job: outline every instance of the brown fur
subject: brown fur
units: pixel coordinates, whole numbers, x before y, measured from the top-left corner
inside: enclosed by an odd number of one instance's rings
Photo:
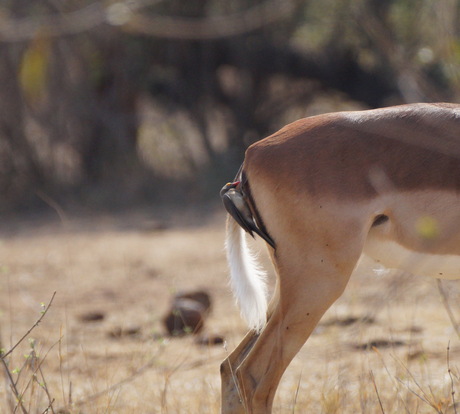
[[[311,196],[324,195],[354,199],[375,196],[377,191],[370,179],[378,169],[386,174],[393,187],[403,190],[409,190],[429,188],[460,189],[460,106],[444,107],[437,105],[424,104],[398,107],[368,112],[366,120],[361,122],[350,120],[347,113],[328,114],[301,120],[289,125],[273,135],[251,146],[246,153],[245,166],[258,174],[264,174],[273,178],[279,186],[288,185],[293,192],[309,192]],[[456,115],[452,108],[457,108]]]
[[[410,251],[433,255],[443,253],[460,255],[460,167],[460,106],[452,104],[416,104],[371,111],[320,115],[294,122],[273,135],[251,146],[246,153],[244,171],[251,185],[251,194],[263,222],[276,244],[276,250],[270,252],[277,275],[277,286],[269,308],[268,323],[259,335],[252,331],[222,365],[222,414],[270,414],[277,386],[286,368],[308,338],[325,311],[341,295],[360,256],[371,240],[371,252],[379,251],[380,242],[391,242]],[[433,221],[432,235],[418,227],[418,219],[428,217]]]

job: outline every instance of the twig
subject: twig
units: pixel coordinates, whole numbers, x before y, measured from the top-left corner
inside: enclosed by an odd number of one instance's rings
[[[10,383],[10,387],[17,401],[15,412],[17,407],[20,407],[23,413],[23,414],[27,414],[27,411],[23,405],[22,400],[22,394],[20,394],[16,386],[16,384],[11,375],[6,359],[28,336],[40,323],[50,308],[56,294],[56,292],[54,292],[47,306],[45,307],[40,316],[37,320],[23,336],[13,345],[9,351],[1,354],[0,359],[4,367],[6,375]]]
[[[437,405],[434,400],[434,394],[429,386],[430,393],[431,391],[431,396],[427,394],[427,393],[417,381],[413,374],[405,364],[400,360],[393,355],[394,360],[398,362],[404,369],[416,386],[420,391],[422,395],[416,392],[407,384],[398,378],[396,379],[405,386],[408,390],[422,401],[431,407],[438,413],[443,414]]]
[[[54,398],[51,398],[43,371],[40,364],[38,368],[43,384],[42,388],[43,388],[47,396],[49,404],[47,408],[46,408],[44,412],[47,413],[50,409],[52,413],[53,414],[55,414],[54,407],[53,409],[53,404],[55,400]]]
[[[37,320],[26,333],[22,336],[20,340],[16,342],[16,343],[8,352],[4,353],[1,355],[1,359],[3,360],[15,350],[19,345],[21,343],[25,340],[32,331],[34,329],[37,327],[45,316],[51,306],[52,303],[56,294],[56,290],[52,296],[47,306],[43,310],[41,315]]]
[[[107,23],[110,19],[110,15],[119,14],[128,18],[135,12],[160,2],[162,0],[121,0],[115,4],[115,7],[108,6],[102,1],[97,1],[93,3],[74,11],[57,14],[38,16],[31,16],[20,18],[2,18],[0,24],[0,42],[22,42],[31,40],[36,38],[37,34],[42,34],[49,37],[59,37],[87,32]],[[112,24],[120,24],[112,18]]]
[[[169,384],[170,379],[170,375],[167,375],[166,374],[163,388],[161,392],[161,414],[166,414],[168,413],[167,402],[167,395]]]
[[[407,414],[411,414],[408,407],[406,402],[402,396],[400,394],[400,390],[398,384],[399,383],[403,383],[397,377],[390,373],[390,371],[382,355],[379,350],[375,347],[372,347],[372,350],[377,354],[381,361],[384,368],[388,375],[390,379],[393,383],[398,397],[402,403]]]
[[[54,398],[50,403],[50,405],[41,413],[43,414],[47,414],[51,408],[53,414],[54,414],[53,408],[52,407],[52,403],[54,403]]]
[[[7,403],[9,407],[11,412],[13,412],[14,408],[14,402],[10,393],[6,393],[6,397]],[[5,370],[5,381],[7,386],[10,381],[11,381],[10,377],[10,373],[8,369],[8,364],[5,365],[7,365]],[[4,348],[3,347],[3,344],[1,335],[1,331],[0,334],[0,349]],[[11,311],[10,314],[11,316]]]
[[[32,366],[27,359],[24,365],[19,372],[16,382],[17,385],[19,376],[23,371],[25,366],[29,364],[32,371],[32,375],[25,385],[23,390],[20,395],[24,395],[28,389],[36,383],[44,390],[48,398],[49,404],[47,410],[49,410],[50,406],[53,413],[54,414],[54,411],[52,405],[54,398],[52,401],[47,387],[41,367],[51,350],[62,340],[62,336],[56,343],[52,344],[43,357],[39,361],[36,355],[34,347],[31,352],[32,358]],[[44,386],[41,385],[37,379],[37,372],[40,372],[44,383]],[[30,391],[31,397],[34,391]]]
[[[15,383],[12,377],[5,359],[2,357],[0,360],[4,367],[5,372],[8,378],[10,385],[10,387],[17,401],[17,404],[14,410],[15,411],[16,411],[16,407],[19,406],[24,414],[28,414],[25,408],[22,403],[22,399],[17,388]]]
[[[455,317],[449,303],[447,295],[443,288],[441,279],[437,279],[437,284],[439,292],[440,292],[443,304],[446,310],[453,327],[458,337],[460,338],[460,326]]]
[[[297,404],[297,400],[299,392],[302,376],[302,371],[301,371],[297,385],[295,394],[294,399],[293,405],[292,414],[295,414],[295,409]]]
[[[35,193],[39,198],[51,208],[55,211],[64,227],[69,224],[68,223],[69,221],[66,214],[64,210],[57,202],[42,191],[36,189]]]
[[[380,407],[382,414],[386,414],[385,413],[383,406],[378,390],[373,372],[371,369],[370,374],[370,376],[376,393]]]
[[[280,21],[295,12],[298,1],[288,0],[266,0],[249,8],[244,11],[225,15],[213,16],[207,16],[200,18],[188,18],[176,16],[148,15],[143,11],[146,7],[161,2],[161,0],[121,0],[108,6],[102,1],[97,1],[80,9],[60,15],[55,14],[38,17],[30,17],[11,19],[3,18],[0,24],[0,42],[23,42],[36,38],[38,32],[48,37],[60,37],[89,31],[108,23],[117,26],[126,31],[160,38],[190,40],[210,40],[242,35]]]
[[[298,2],[290,0],[265,0],[244,11],[222,16],[208,16],[204,18],[196,18],[174,17],[155,15],[149,15],[146,13],[132,13],[131,17],[122,28],[128,32],[161,38],[187,40],[208,40],[219,39],[242,35],[249,33],[271,24],[278,22],[294,13]]]
[[[454,410],[454,414],[457,414],[457,411],[455,397],[454,383],[452,373],[450,366],[450,341],[448,342],[447,353],[446,357],[447,363],[448,373],[450,378],[451,384],[451,389],[452,405]]]
[[[62,342],[63,341],[59,340],[58,354],[59,358],[59,366],[60,378],[61,386],[63,401],[65,404],[66,400],[65,391],[63,373],[63,365],[62,346]],[[69,381],[69,396],[71,396],[71,381]],[[61,324],[60,331],[60,340],[63,336],[62,330],[62,326]],[[69,398],[68,403],[71,404],[71,398]]]

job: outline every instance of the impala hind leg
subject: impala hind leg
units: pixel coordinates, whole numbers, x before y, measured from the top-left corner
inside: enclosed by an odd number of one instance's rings
[[[231,413],[246,412],[244,404],[243,390],[239,386],[239,382],[236,376],[238,368],[254,346],[260,335],[261,334],[251,329],[241,342],[223,362],[220,367],[222,388],[222,396],[233,396],[226,399],[226,410]],[[270,302],[267,318],[268,321],[273,313],[273,309],[277,306],[279,294],[278,284],[275,289],[271,303]]]
[[[235,413],[245,413],[244,404],[243,391],[240,389],[238,380],[236,376],[237,369],[248,354],[256,342],[259,336],[258,332],[251,330],[245,337],[235,350],[223,361],[220,368],[221,378],[221,392],[222,396],[232,396],[226,400],[226,412],[222,406],[222,412]]]
[[[222,414],[267,414],[271,412],[273,401],[278,384],[286,368],[308,338],[324,313],[342,293],[359,256],[357,253],[344,267],[343,263],[333,262],[327,264],[316,259],[307,263],[303,260],[290,260],[282,261],[279,256],[276,261],[280,280],[279,300],[266,326],[258,337],[254,334],[250,334],[231,356],[232,363],[232,374],[222,376]]]

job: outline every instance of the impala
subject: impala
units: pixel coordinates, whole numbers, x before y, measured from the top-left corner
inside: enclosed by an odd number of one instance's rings
[[[388,268],[397,268],[416,274],[455,279],[460,277],[460,104],[413,104],[366,111],[332,113],[303,119],[288,125],[273,135],[248,147],[244,162],[235,181],[223,187],[221,194],[228,213],[226,244],[233,291],[242,313],[252,330],[221,365],[222,391],[222,413],[270,413],[278,384],[286,368],[308,338],[324,313],[342,293],[362,253],[367,254]],[[258,234],[266,241],[277,276],[274,294],[268,305],[264,273],[257,265],[246,244],[245,231]]]

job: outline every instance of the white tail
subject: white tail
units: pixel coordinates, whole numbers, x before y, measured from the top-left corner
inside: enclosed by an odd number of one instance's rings
[[[266,323],[267,303],[266,272],[259,265],[255,256],[250,250],[247,244],[244,230],[228,215],[227,224],[226,244],[227,258],[230,267],[231,283],[231,287],[242,315],[248,324],[250,328],[260,331]]]

